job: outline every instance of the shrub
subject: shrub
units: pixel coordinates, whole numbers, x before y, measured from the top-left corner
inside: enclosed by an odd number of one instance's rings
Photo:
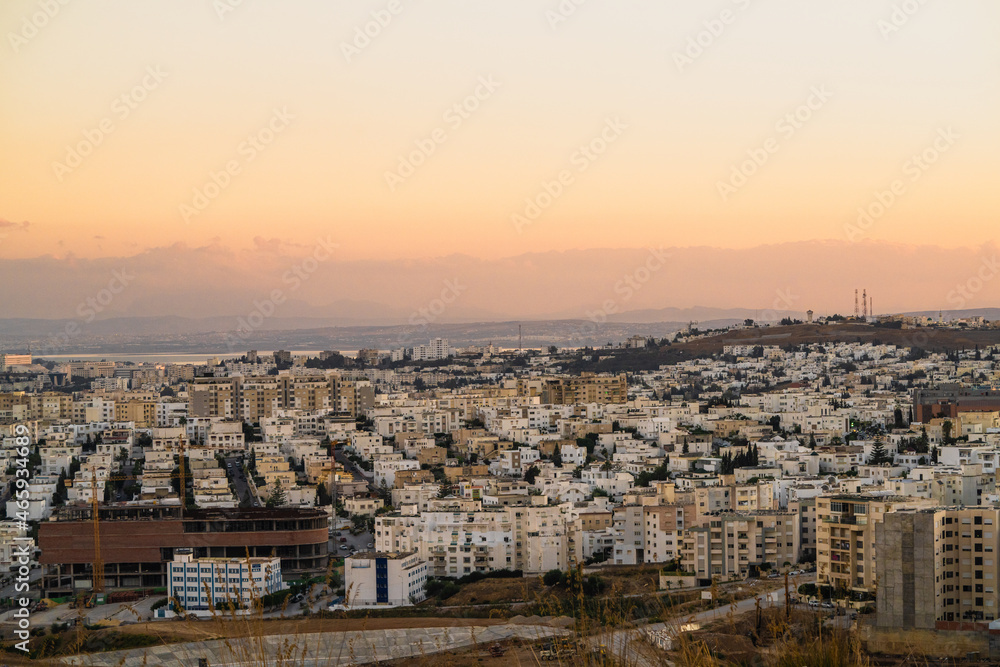
[[[443,580],[432,578],[427,578],[425,585],[425,590],[428,596],[432,597],[437,595],[443,588],[445,584]]]
[[[291,588],[268,594],[261,597],[261,603],[263,607],[271,607],[281,605],[285,602],[285,600],[293,594]]]
[[[564,573],[558,569],[553,569],[548,571],[544,574],[542,579],[544,584],[547,586],[553,586],[561,582]]]
[[[460,586],[454,582],[448,581],[450,582],[445,583],[439,594],[439,598],[442,600],[448,599],[450,597],[456,594],[460,591]]]

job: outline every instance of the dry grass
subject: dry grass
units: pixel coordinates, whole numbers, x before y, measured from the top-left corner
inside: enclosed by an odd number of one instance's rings
[[[547,588],[534,580],[506,580],[507,586],[516,586],[530,596],[531,613],[543,616],[570,616],[568,632],[555,639],[546,636],[540,624],[524,638],[501,640],[502,657],[489,653],[494,642],[483,637],[489,627],[502,624],[508,612],[496,611],[492,619],[420,618],[335,618],[267,619],[256,591],[249,601],[234,599],[208,621],[139,624],[122,629],[126,632],[161,631],[164,643],[197,631],[221,641],[225,651],[221,662],[256,667],[296,667],[324,662],[339,665],[371,654],[371,643],[363,631],[402,628],[439,627],[469,628],[474,638],[470,647],[446,650],[445,646],[417,644],[416,655],[379,664],[424,666],[497,665],[573,667],[641,667],[672,664],[682,667],[734,667],[741,664],[765,667],[865,667],[870,664],[855,634],[847,631],[823,631],[817,613],[799,610],[786,615],[784,608],[761,609],[743,614],[731,613],[712,625],[692,632],[681,632],[679,624],[706,605],[700,600],[677,603],[685,597],[633,593],[638,585],[618,575],[601,595],[587,596],[578,571],[568,587]],[[675,638],[673,649],[666,653],[645,640],[645,624],[665,619]],[[85,651],[95,635],[104,631],[80,630],[76,647]],[[328,643],[320,650],[315,642],[321,635]],[[250,613],[239,613],[246,606]],[[911,661],[905,664],[928,664]]]

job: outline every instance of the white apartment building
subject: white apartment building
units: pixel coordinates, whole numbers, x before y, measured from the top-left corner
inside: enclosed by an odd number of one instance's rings
[[[373,463],[374,477],[374,483],[378,486],[384,485],[390,488],[394,487],[396,473],[405,470],[420,470],[420,462],[410,459],[403,459],[401,454],[397,454],[392,457],[380,457],[375,459]]]
[[[215,604],[240,601],[244,604],[250,604],[253,600],[283,589],[280,558],[194,558],[191,549],[175,549],[174,560],[168,564],[168,599],[177,600],[187,612],[208,610]]]
[[[217,422],[210,425],[205,436],[204,447],[215,453],[223,453],[235,451],[241,452],[245,450],[245,441],[241,422],[233,421],[229,422]]]
[[[345,606],[350,608],[383,606],[390,607],[413,605],[421,601],[426,597],[425,586],[429,571],[427,564],[419,558],[416,552],[370,552],[353,554],[345,559],[345,587],[347,592]]]
[[[431,340],[426,344],[422,344],[414,347],[412,357],[414,361],[427,361],[445,359],[453,354],[451,347],[446,339],[436,338]]]

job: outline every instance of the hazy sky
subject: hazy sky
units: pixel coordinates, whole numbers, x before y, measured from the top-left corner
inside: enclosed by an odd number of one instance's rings
[[[429,259],[457,253],[487,259],[569,249],[710,246],[730,249],[800,241],[884,241],[970,248],[970,265],[995,235],[1000,209],[996,183],[1000,145],[1000,4],[992,0],[837,0],[610,1],[496,0],[267,1],[263,0],[5,0],[0,7],[0,259],[124,257],[171,246],[228,248],[237,253],[269,243],[309,250],[320,238],[333,237],[342,260]],[[858,224],[859,207],[874,214]]]

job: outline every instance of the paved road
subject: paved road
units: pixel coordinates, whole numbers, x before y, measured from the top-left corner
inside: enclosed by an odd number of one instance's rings
[[[569,634],[564,630],[544,626],[504,624],[485,627],[443,627],[315,633],[288,636],[270,635],[250,646],[235,640],[230,641],[218,640],[183,643],[149,648],[64,658],[60,661],[66,664],[101,666],[145,667],[197,665],[198,658],[206,658],[212,667],[238,667],[272,663],[279,653],[288,653],[290,644],[293,658],[287,661],[303,667],[369,664],[395,659],[413,658],[472,645],[486,646],[496,641],[517,637],[528,641]],[[243,661],[243,655],[253,655],[249,661]],[[260,649],[267,657],[258,654]]]
[[[9,583],[0,590],[0,598],[21,596],[25,593],[14,590],[17,584],[14,574],[4,574],[5,578],[9,579]],[[38,569],[32,569],[29,575],[29,586],[28,597],[39,598],[39,587],[33,583],[42,577],[42,571],[39,567]]]
[[[373,550],[367,545],[374,544],[374,535],[370,532],[366,531],[357,535],[352,535],[349,530],[346,529],[339,531],[340,535],[335,535],[330,539],[329,553],[333,556],[343,557],[351,553],[351,547],[356,551],[364,551]],[[341,549],[342,546],[347,546],[349,549]],[[346,540],[341,543],[341,539]]]
[[[109,620],[127,622],[136,622],[140,620],[147,620],[152,615],[151,605],[164,596],[153,596],[141,600],[129,603],[116,603],[96,606],[88,609],[71,609],[68,604],[62,604],[45,611],[36,612],[31,615],[31,622],[33,627],[47,627],[54,623],[72,623],[74,619],[83,616],[86,624],[93,624],[100,620]],[[12,622],[11,612],[6,612],[0,616],[0,623],[5,624]]]
[[[249,481],[247,479],[242,466],[242,458],[234,456],[226,458],[227,468],[227,473],[233,482],[237,497],[241,507],[252,507],[256,502],[259,506],[259,500],[253,496]]]
[[[370,491],[376,490],[372,481],[362,473],[361,469],[356,464],[349,460],[343,450],[334,450],[334,459],[343,466],[345,471],[351,473],[355,481],[362,481],[367,484]]]

